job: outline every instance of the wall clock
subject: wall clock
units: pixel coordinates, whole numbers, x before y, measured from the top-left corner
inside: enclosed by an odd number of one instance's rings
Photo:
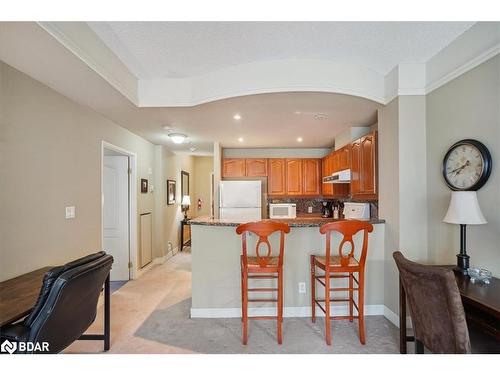
[[[492,164],[491,154],[484,144],[476,140],[470,139],[464,139],[452,145],[445,155],[443,162],[443,167],[442,172],[446,183],[450,189],[457,191],[475,191],[481,188],[485,184],[489,177],[491,172]]]

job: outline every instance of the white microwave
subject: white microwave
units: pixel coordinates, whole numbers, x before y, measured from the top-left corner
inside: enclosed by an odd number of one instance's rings
[[[278,204],[269,204],[269,215],[270,219],[292,219],[296,218],[296,204],[288,203],[282,203]]]

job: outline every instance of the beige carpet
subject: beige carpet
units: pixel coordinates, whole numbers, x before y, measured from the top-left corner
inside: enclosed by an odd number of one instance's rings
[[[128,282],[111,295],[111,353],[398,353],[398,333],[396,327],[382,316],[371,316],[366,318],[367,344],[364,346],[359,343],[356,322],[339,321],[333,322],[333,345],[329,348],[324,341],[324,319],[318,319],[316,324],[312,324],[308,318],[285,318],[284,323],[284,342],[282,346],[277,345],[275,323],[271,321],[250,321],[249,342],[247,346],[241,345],[241,319],[189,319],[191,278],[190,263],[190,253],[179,253],[164,264],[154,266],[139,279]],[[77,341],[66,349],[66,353],[102,353],[102,343],[97,341]],[[100,307],[96,321],[88,331],[94,333],[102,330],[102,307]]]

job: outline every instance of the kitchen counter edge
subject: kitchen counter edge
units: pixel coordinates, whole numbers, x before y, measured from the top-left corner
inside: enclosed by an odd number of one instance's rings
[[[327,223],[344,220],[343,219],[321,218],[298,218],[294,219],[273,219],[276,221],[287,223],[291,227],[319,227]],[[211,218],[207,216],[203,216],[205,217],[200,217],[189,220],[188,224],[194,225],[217,226],[224,226],[235,227],[243,223],[228,220]],[[366,221],[372,224],[382,224],[386,221],[382,219],[373,218]]]

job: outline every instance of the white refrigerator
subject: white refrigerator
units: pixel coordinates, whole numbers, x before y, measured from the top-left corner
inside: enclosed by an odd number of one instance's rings
[[[221,219],[234,220],[238,222],[248,222],[261,220],[262,216],[261,206],[262,198],[262,182],[259,180],[255,181],[221,181],[219,187],[219,200],[220,214],[219,216]]]

